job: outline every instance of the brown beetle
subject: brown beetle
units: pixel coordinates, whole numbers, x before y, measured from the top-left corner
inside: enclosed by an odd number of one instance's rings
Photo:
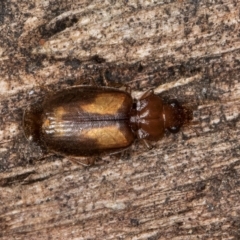
[[[29,106],[25,111],[23,123],[26,137],[30,140],[37,143],[48,150],[71,156],[94,156],[107,153],[115,153],[123,150],[129,147],[136,138],[146,141],[157,141],[164,136],[165,129],[173,133],[178,132],[181,126],[192,118],[192,111],[180,106],[176,100],[172,100],[166,103],[151,91],[144,93],[140,99],[134,100],[130,93],[113,88],[103,87],[81,86],[77,86],[62,90],[53,95],[42,102]]]

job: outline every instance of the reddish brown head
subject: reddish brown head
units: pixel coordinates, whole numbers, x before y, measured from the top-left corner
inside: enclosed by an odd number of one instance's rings
[[[163,113],[165,116],[165,128],[172,133],[176,133],[180,130],[181,126],[182,126],[192,120],[193,116],[193,114],[192,110],[189,109],[180,105],[178,101],[176,99],[172,99],[167,102],[167,104],[164,104],[163,109]]]

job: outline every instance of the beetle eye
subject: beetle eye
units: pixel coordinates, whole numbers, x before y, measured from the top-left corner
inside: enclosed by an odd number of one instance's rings
[[[168,130],[168,131],[172,133],[176,133],[179,132],[180,128],[180,126],[171,126],[173,127],[169,127]]]
[[[176,99],[172,99],[168,101],[169,105],[174,108],[179,107],[179,103]]]

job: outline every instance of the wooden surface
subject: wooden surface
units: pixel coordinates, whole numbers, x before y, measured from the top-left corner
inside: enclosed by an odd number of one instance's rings
[[[240,18],[240,2],[235,0],[211,1],[87,1],[82,0],[74,1],[7,0],[0,2],[0,191],[0,239],[7,239],[198,239],[240,239],[240,233],[240,104]],[[119,157],[103,157],[104,163],[88,168],[72,164],[67,157],[43,154],[38,147],[30,145],[25,139],[21,126],[24,109],[28,104],[46,95],[46,91],[54,91],[77,83],[85,84],[94,81],[102,85],[108,82],[112,84],[127,84],[135,90],[140,91],[157,87],[163,84],[165,91],[160,94],[165,98],[176,98],[194,108],[194,119],[191,126],[185,126],[178,135],[168,134],[149,151],[139,142],[133,145],[132,149]]]

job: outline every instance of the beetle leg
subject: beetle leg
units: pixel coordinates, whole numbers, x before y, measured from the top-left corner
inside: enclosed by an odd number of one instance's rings
[[[137,134],[137,138],[143,142],[145,146],[149,149],[152,149],[153,147],[151,143],[149,142],[151,141],[146,140],[143,135],[145,134],[143,130],[142,132],[142,129],[140,129],[135,133]]]
[[[144,144],[149,150],[153,148],[153,147],[150,142],[145,139],[142,139],[142,141]]]
[[[95,79],[89,76],[89,78],[88,76],[89,85],[94,86],[98,86],[98,85]]]
[[[89,76],[84,76],[84,78],[77,79],[76,83],[74,84],[75,86],[80,85],[85,85],[94,86],[98,87],[98,85],[93,77]]]
[[[110,153],[108,154],[110,155],[114,155],[121,154],[121,153],[126,151],[127,150],[131,148],[131,146],[127,146],[129,147],[126,147],[122,149],[113,151]]]
[[[149,95],[154,94],[153,90],[151,89],[149,90],[148,90],[145,92],[143,94],[140,98],[139,100],[142,100],[148,97]]]
[[[80,158],[80,160],[78,156],[78,158],[76,157],[70,157],[69,160],[73,163],[78,165],[82,165],[86,167],[90,166],[94,164],[95,160],[93,157],[93,159],[87,158]]]
[[[101,75],[103,79],[104,85],[108,87],[116,88],[120,90],[128,92],[130,95],[132,91],[131,87],[126,84],[123,84],[115,82],[110,82],[107,78],[105,72],[107,71],[105,70],[103,71],[102,71]]]
[[[129,149],[123,151],[119,154],[121,154],[120,158],[124,160],[130,160],[131,158],[131,151],[130,153]]]
[[[129,93],[130,95],[132,92],[132,90],[130,86],[126,85],[124,85],[125,89],[125,91]]]

